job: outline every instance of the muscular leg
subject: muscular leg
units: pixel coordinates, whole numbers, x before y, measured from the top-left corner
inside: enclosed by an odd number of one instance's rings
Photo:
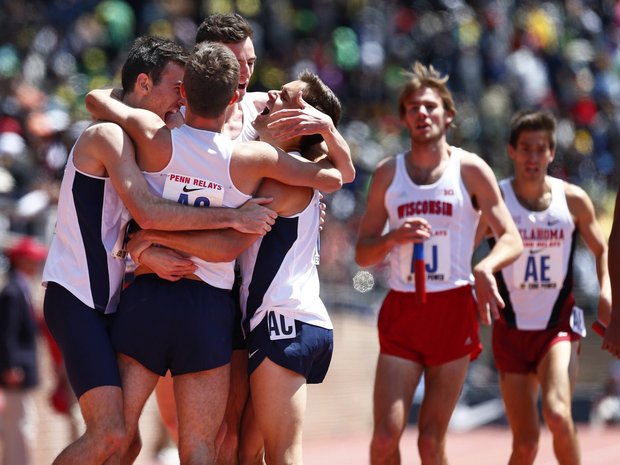
[[[571,404],[571,383],[569,375],[569,368],[571,361],[571,354],[575,349],[571,346],[577,342],[562,341],[553,345],[541,361],[538,367],[538,375],[542,390],[543,415],[546,423],[553,436],[553,446],[556,457],[560,465],[580,465],[580,457],[578,439],[574,423],[572,419]]]
[[[405,428],[412,402],[413,394],[422,374],[423,368],[420,364],[390,355],[379,354],[375,379],[373,404],[374,428],[370,449],[371,465],[400,465],[400,459],[399,442]]]
[[[121,377],[123,385],[123,401],[126,435],[126,439],[123,445],[122,459],[121,463],[124,465],[130,465],[134,462],[140,451],[141,447],[141,442],[138,427],[139,419],[145,404],[154,389],[159,377],[159,375],[150,371],[134,359],[123,354],[119,354],[118,358]]]
[[[500,373],[500,386],[506,413],[513,434],[512,449],[509,465],[533,465],[538,449],[540,430],[540,424],[537,407],[538,387],[538,382],[534,374]]]
[[[174,393],[173,380],[169,372],[168,372],[165,377],[161,377],[158,381],[155,390],[156,399],[161,418],[163,423],[175,444],[178,444],[178,424],[176,410],[176,404],[174,398]]]
[[[52,465],[69,465],[80,464],[87,465],[116,464],[120,463],[120,450],[125,434],[123,423],[123,401],[121,388],[114,386],[103,386],[89,390],[79,398],[79,404],[86,427],[84,434],[62,451],[54,461]]]
[[[239,465],[239,448],[241,423],[244,409],[248,396],[249,387],[247,370],[248,356],[247,350],[234,350],[232,354],[230,388],[224,421],[225,425],[225,431],[223,442],[219,448],[216,460],[216,465]]]
[[[230,364],[206,371],[174,376],[174,392],[176,401],[179,426],[179,453],[182,465],[212,465],[215,459],[216,437],[223,420],[229,390],[230,372]]]
[[[242,420],[239,451],[239,459],[240,465],[265,465],[264,456],[264,440],[259,428],[254,411],[251,395],[247,401]]]
[[[301,465],[303,460],[302,453],[302,433],[306,404],[307,390],[305,378],[297,373],[280,366],[266,358],[252,374],[250,378],[252,401],[257,422],[264,439],[265,455],[266,462],[270,465]]]
[[[469,363],[469,355],[442,365],[425,368],[425,392],[423,401],[421,405],[418,423],[419,434],[418,445],[422,465],[447,465],[448,461],[445,454],[445,439],[450,419],[459,397],[463,386]]]

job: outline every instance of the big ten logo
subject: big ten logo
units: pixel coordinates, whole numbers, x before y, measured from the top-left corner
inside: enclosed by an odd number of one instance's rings
[[[443,189],[443,195],[446,196],[454,196],[454,190],[452,189]]]
[[[271,340],[287,339],[296,337],[296,328],[294,319],[277,313],[273,311],[269,311],[267,315],[267,321],[269,336]]]

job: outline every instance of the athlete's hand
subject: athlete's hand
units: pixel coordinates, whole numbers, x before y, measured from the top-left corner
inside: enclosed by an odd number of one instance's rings
[[[605,326],[609,326],[612,312],[611,307],[611,302],[609,298],[601,293],[598,304],[597,313],[597,319]]]
[[[130,234],[130,239],[127,244],[127,249],[132,259],[137,265],[141,265],[141,256],[144,251],[153,245],[153,243],[148,237],[148,230],[144,230],[140,229]]]
[[[320,215],[319,230],[321,231],[323,230],[323,226],[325,222],[326,214],[326,210],[327,206],[324,202],[320,201],[319,203],[320,211]],[[323,200],[323,194],[319,192],[319,200]]]
[[[271,225],[273,225],[277,216],[275,211],[264,206],[272,202],[272,198],[257,197],[249,200],[238,208],[239,214],[237,223],[233,228],[241,233],[264,235],[271,230]]]
[[[473,273],[475,280],[475,285],[477,302],[481,323],[485,325],[490,325],[495,320],[499,319],[500,315],[499,311],[504,308],[505,304],[498,290],[496,281],[492,271],[478,266],[474,268]]]
[[[172,281],[177,281],[187,275],[191,275],[196,271],[197,267],[191,260],[175,251],[165,247],[158,247],[154,246],[148,248],[141,253],[140,260],[141,264],[147,267],[157,274],[160,278]]]
[[[399,228],[393,230],[388,233],[387,238],[392,246],[417,242],[416,243],[422,242],[431,236],[431,226],[426,219],[419,217],[415,217],[403,223]]]
[[[272,132],[272,136],[278,141],[285,141],[299,136],[325,133],[334,129],[334,124],[330,116],[318,110],[306,102],[302,96],[302,91],[299,91],[294,98],[300,108],[297,109],[293,108],[278,110],[269,116],[270,122],[266,125]]]
[[[615,357],[620,359],[620,318],[614,318],[612,317],[610,322],[605,331],[605,335],[603,340],[602,349],[606,350]]]

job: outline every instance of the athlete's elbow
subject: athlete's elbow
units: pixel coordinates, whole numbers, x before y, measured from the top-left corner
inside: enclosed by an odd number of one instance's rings
[[[140,209],[135,210],[130,212],[135,222],[139,225],[141,229],[162,229],[162,221],[158,220],[156,216],[147,214],[147,212]]]
[[[342,182],[343,184],[347,184],[352,182],[355,180],[356,172],[355,168],[352,166],[342,174]]]
[[[343,184],[342,178],[340,175],[330,176],[325,178],[319,190],[323,191],[327,193],[332,193],[342,188]]]

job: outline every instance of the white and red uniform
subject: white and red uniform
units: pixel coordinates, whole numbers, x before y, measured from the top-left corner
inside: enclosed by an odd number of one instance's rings
[[[473,278],[471,271],[471,258],[473,253],[475,233],[479,219],[479,213],[475,210],[461,175],[461,149],[451,146],[449,160],[444,172],[435,183],[428,185],[418,185],[413,182],[407,172],[404,153],[396,156],[394,177],[385,194],[385,207],[388,214],[390,230],[394,230],[414,217],[423,217],[430,223],[432,236],[424,242],[427,300],[426,304],[417,303],[415,299],[415,287],[413,253],[413,243],[395,246],[390,253],[391,274],[389,280],[391,291],[386,298],[381,309],[378,321],[381,352],[409,359],[425,365],[439,365],[469,354],[473,360],[481,350],[478,334],[476,308],[471,289]]]
[[[493,346],[497,367],[503,371],[525,373],[533,371],[550,346],[559,341],[579,339],[579,334],[585,334],[582,311],[574,307],[572,264],[576,242],[577,230],[567,204],[563,180],[547,176],[551,189],[551,203],[545,211],[531,211],[521,205],[514,192],[511,179],[501,180],[500,185],[507,206],[524,242],[524,251],[517,260],[496,274],[499,290],[506,305],[500,313],[501,317],[493,326]]]

